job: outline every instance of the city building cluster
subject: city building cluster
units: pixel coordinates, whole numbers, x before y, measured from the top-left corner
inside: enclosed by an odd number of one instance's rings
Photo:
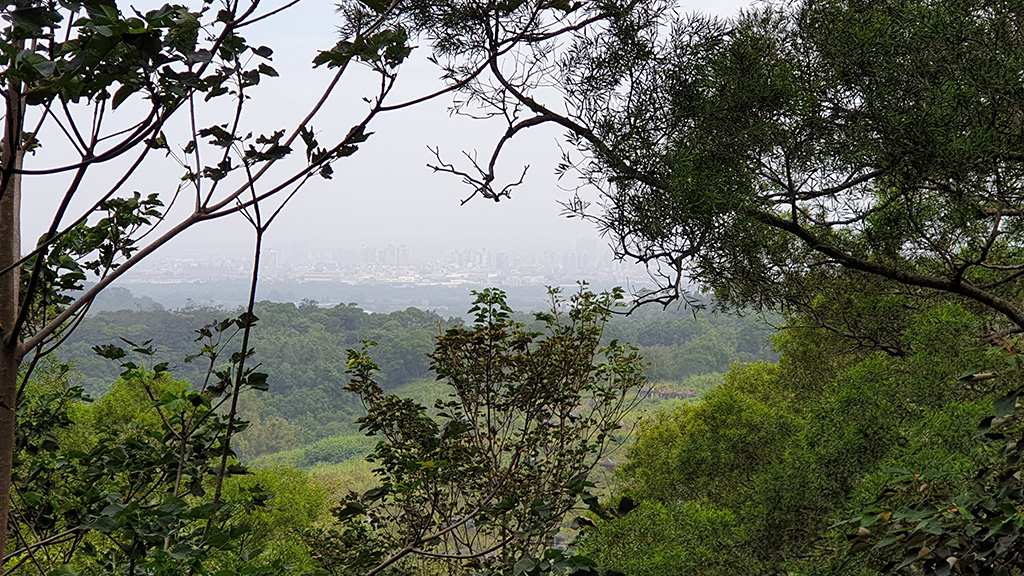
[[[260,275],[262,280],[359,285],[424,286],[468,287],[479,286],[538,286],[570,284],[582,278],[596,285],[621,285],[646,280],[646,273],[641,266],[615,260],[605,246],[594,240],[580,240],[570,249],[551,249],[529,253],[493,250],[486,248],[468,248],[421,254],[406,244],[335,249],[327,252],[323,246],[305,250],[268,250],[262,255]],[[127,283],[167,284],[244,279],[251,275],[251,257],[218,258],[211,256],[177,256],[151,259],[123,279]]]

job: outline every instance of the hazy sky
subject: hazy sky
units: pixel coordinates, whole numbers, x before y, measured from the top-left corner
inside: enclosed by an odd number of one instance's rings
[[[425,165],[434,159],[426,146],[439,146],[446,159],[458,160],[463,149],[487,155],[495,138],[504,130],[500,124],[449,116],[450,96],[429,103],[378,117],[372,125],[373,135],[357,154],[336,164],[334,180],[312,182],[290,204],[268,235],[269,249],[323,245],[325,253],[344,246],[406,244],[414,251],[436,246],[478,246],[515,251],[574,243],[580,237],[598,237],[592,225],[560,215],[558,201],[567,199],[571,193],[561,188],[552,171],[559,159],[559,130],[542,128],[513,141],[500,164],[500,176],[514,180],[526,163],[531,166],[524,184],[515,190],[511,199],[496,203],[478,198],[461,207],[459,202],[471,191],[454,176],[434,173]],[[310,63],[317,50],[331,47],[336,40],[334,28],[338,21],[330,1],[306,0],[265,26],[245,30],[250,44],[267,44],[276,50],[272,64],[282,76],[264,80],[253,95],[253,130],[269,131],[292,124],[305,113],[297,104],[307,105],[330,75],[328,69],[310,70]],[[240,253],[251,244],[251,234],[240,220],[202,225],[167,247],[166,253],[176,254],[209,251]],[[47,227],[61,189],[57,180],[28,179],[23,203],[24,237],[34,239]],[[313,124],[318,129],[343,133],[367,107],[359,100],[365,88],[358,81],[344,85]],[[397,95],[415,96],[440,87],[437,70],[416,52],[401,70]],[[171,193],[182,170],[169,162],[156,163],[129,186],[129,191]],[[730,15],[749,1],[696,2],[683,5],[682,9]],[[27,167],[50,165],[61,155],[60,145],[51,136],[37,156],[29,158]],[[119,2],[143,11],[164,3],[160,1]],[[99,171],[92,177],[98,182],[111,173]]]

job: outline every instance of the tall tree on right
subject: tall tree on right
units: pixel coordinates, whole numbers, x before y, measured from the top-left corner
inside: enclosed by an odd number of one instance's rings
[[[594,220],[612,239],[619,256],[647,263],[663,289],[647,299],[676,298],[690,282],[714,288],[719,298],[732,303],[774,305],[800,299],[809,275],[831,277],[843,269],[880,276],[911,292],[946,291],[1000,314],[1015,329],[1024,329],[1024,301],[1019,297],[1024,261],[1021,257],[1024,201],[1024,4],[997,0],[957,0],[939,3],[922,0],[828,0],[760,6],[726,20],[696,15],[675,18],[671,26],[617,27],[613,37],[576,42],[563,68],[569,110],[524,97],[523,104],[538,113],[538,120],[563,125],[586,157],[565,162],[602,191],[598,206],[579,197],[567,205],[568,211]]]

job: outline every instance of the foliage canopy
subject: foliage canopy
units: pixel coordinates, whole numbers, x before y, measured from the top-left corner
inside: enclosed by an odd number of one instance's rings
[[[699,15],[677,16],[668,27],[659,20],[642,27],[615,31],[616,43],[601,39],[576,44],[564,80],[572,102],[570,131],[589,159],[576,165],[586,180],[602,189],[599,211],[580,198],[568,210],[596,221],[613,238],[619,255],[646,262],[665,290],[647,299],[678,297],[689,281],[714,288],[722,301],[769,306],[806,300],[817,278],[832,278],[840,267],[883,277],[908,291],[937,290],[957,295],[996,312],[1018,327],[1024,327],[1024,313],[1019,300],[1024,130],[1019,103],[1024,99],[1024,35],[1020,5],[999,0],[967,0],[954,2],[830,0],[758,6],[728,20]]]

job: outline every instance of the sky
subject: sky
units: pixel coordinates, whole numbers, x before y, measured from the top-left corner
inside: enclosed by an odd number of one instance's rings
[[[427,147],[438,147],[446,160],[458,160],[463,150],[488,155],[495,139],[505,130],[501,123],[450,116],[451,97],[444,96],[433,101],[376,118],[371,128],[374,133],[355,155],[336,164],[333,180],[314,180],[294,198],[266,235],[267,248],[289,253],[321,251],[327,253],[349,247],[407,244],[413,253],[471,247],[522,253],[573,244],[580,238],[598,238],[594,225],[562,215],[559,203],[573,194],[553,173],[560,156],[560,130],[542,127],[511,142],[499,165],[499,177],[515,180],[525,164],[530,166],[524,185],[515,189],[511,198],[497,203],[479,198],[460,205],[471,190],[455,176],[435,173],[426,165],[435,159]],[[338,18],[330,1],[306,0],[277,17],[244,32],[252,45],[267,44],[275,50],[272,64],[282,76],[265,79],[253,94],[251,128],[257,133],[287,126],[304,115],[304,108],[330,76],[328,69],[311,70],[310,63],[317,52],[335,44]],[[241,218],[204,224],[180,237],[160,251],[163,255],[244,254],[252,243],[252,235]],[[360,99],[369,87],[359,75],[341,87],[313,124],[329,141],[331,134],[344,133],[367,107]],[[63,181],[58,178],[26,180],[22,210],[24,238],[34,240],[48,227]],[[441,87],[438,70],[425,59],[425,48],[416,51],[400,70],[396,96],[415,96]],[[146,171],[129,183],[128,189],[144,193],[173,191],[182,170],[171,161],[147,166]],[[730,15],[750,3],[738,0],[693,2],[682,5],[682,10]],[[65,154],[57,138],[43,139],[43,148],[25,163],[28,168],[51,165]],[[116,172],[115,164],[90,176],[98,186]],[[163,3],[138,0],[120,5],[145,11]],[[224,110],[207,110],[213,120]],[[85,199],[72,207],[81,210],[87,205]]]

